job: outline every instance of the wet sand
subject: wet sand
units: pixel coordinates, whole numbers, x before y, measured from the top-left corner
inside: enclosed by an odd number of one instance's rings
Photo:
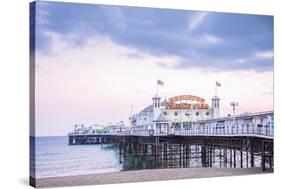
[[[181,168],[179,169],[158,169],[146,170],[126,171],[110,173],[96,174],[84,175],[74,176],[56,177],[44,178],[36,179],[36,187],[44,188],[47,187],[75,186],[80,185],[90,185],[109,184],[118,183],[137,182],[167,180],[198,178],[216,177],[223,176],[248,175],[253,174],[273,173],[273,170],[268,169],[264,172],[259,168],[205,168]]]

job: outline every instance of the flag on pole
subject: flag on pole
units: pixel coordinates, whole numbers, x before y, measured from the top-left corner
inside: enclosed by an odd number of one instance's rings
[[[216,86],[221,87],[221,85],[217,80],[216,82]]]
[[[157,85],[159,85],[163,86],[164,84],[164,82],[158,79],[157,81]]]

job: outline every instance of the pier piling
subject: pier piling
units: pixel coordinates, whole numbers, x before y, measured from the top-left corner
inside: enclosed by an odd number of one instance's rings
[[[68,141],[68,145],[99,145],[108,144],[112,145],[118,149],[119,159],[119,164],[126,164],[126,169],[166,168],[176,168],[197,166],[208,167],[238,167],[242,168],[247,167],[261,167],[263,171],[267,168],[273,168],[273,139],[267,139],[241,137],[232,138],[224,137],[203,137],[161,136],[135,136],[101,135],[96,134],[91,136],[86,135],[84,136],[77,135],[69,136]],[[260,164],[254,161],[260,155]]]

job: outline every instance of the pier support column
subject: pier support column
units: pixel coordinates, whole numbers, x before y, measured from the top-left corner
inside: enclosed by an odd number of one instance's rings
[[[243,149],[241,147],[240,154],[240,167],[243,168]]]
[[[256,166],[254,164],[254,152],[251,151],[251,167],[252,167]]]
[[[226,169],[227,165],[227,149],[225,146],[223,151],[224,161],[224,166]]]
[[[182,167],[185,167],[186,163],[185,159],[186,161],[186,159],[185,155],[186,157],[186,144],[182,144]]]
[[[229,158],[230,167],[232,167],[232,149],[230,149],[230,158],[229,156],[230,160]]]
[[[154,143],[155,149],[155,153],[154,151],[155,155],[155,168],[158,168],[159,152],[159,137],[156,136],[155,139],[155,145]]]
[[[222,151],[220,146],[219,148],[219,159],[220,169],[222,166]]]
[[[213,149],[211,146],[209,149],[209,167],[212,167],[212,163],[213,159],[212,154],[213,156]]]
[[[265,144],[263,140],[262,142],[261,157],[261,167],[264,172],[265,170]]]
[[[248,168],[249,167],[248,164],[249,159],[248,154],[249,154],[248,151],[248,147],[247,145],[246,156],[246,167]]]
[[[127,147],[126,140],[123,145],[123,158],[125,162],[126,156],[126,152],[127,154],[126,149]]]
[[[180,142],[179,147],[179,167],[182,167],[182,145]]]
[[[129,147],[129,151],[128,149],[130,155],[131,153],[132,155],[132,145],[133,145],[131,141],[128,145]]]
[[[201,161],[202,167],[206,167],[206,145],[202,145],[201,148]]]
[[[121,165],[122,161],[122,144],[123,143],[119,142],[119,162]]]
[[[233,152],[234,160],[234,168],[236,168],[236,150],[235,148]]]
[[[199,161],[199,157],[200,151],[199,153],[199,148],[200,146],[200,150],[201,152],[201,146],[197,145],[195,145],[195,155],[197,160]],[[205,155],[205,157],[206,157],[206,156]],[[205,162],[206,162],[206,161],[205,160]]]
[[[186,148],[186,166],[189,167],[190,165],[190,145],[187,145]]]
[[[136,157],[137,154],[137,143],[135,141],[133,144],[133,152]]]
[[[251,167],[252,167],[256,166],[254,164],[254,155],[253,142],[253,138],[250,142],[250,157]]]
[[[147,144],[144,144],[144,158],[146,161],[147,151]]]
[[[163,147],[164,149],[163,148],[164,154],[164,163],[165,161],[164,165],[166,169],[167,167],[167,144],[166,141],[163,145],[165,146]]]

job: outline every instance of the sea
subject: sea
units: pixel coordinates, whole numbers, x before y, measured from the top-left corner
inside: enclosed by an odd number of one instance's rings
[[[113,146],[109,145],[68,145],[68,138],[65,136],[60,136],[56,137],[31,137],[31,142],[30,147],[31,153],[36,153],[35,156],[31,156],[31,167],[30,172],[31,176],[38,178],[53,177],[61,176],[84,175],[89,174],[100,173],[117,172],[122,170],[122,166],[119,162],[117,150]],[[35,152],[34,151],[34,144],[35,146]]]
[[[163,168],[180,168],[179,161],[173,161],[179,159],[171,150],[168,160],[169,161],[157,160],[154,155],[137,155],[133,152],[126,153],[126,159],[124,155],[120,156],[117,148],[112,145],[101,144],[83,145],[68,145],[68,138],[65,136],[61,136],[57,137],[30,137],[30,176],[37,178],[57,177],[64,176],[84,175],[101,173],[118,172],[123,171],[144,169]],[[202,167],[200,152],[196,150],[196,146],[190,146],[191,158],[188,167]],[[221,161],[221,152],[219,149],[215,149],[212,167],[222,167]],[[243,155],[243,165],[250,165],[250,158],[245,158],[247,154],[244,150]],[[259,155],[254,155],[255,167],[259,167],[260,165],[261,159]],[[232,157],[229,150],[226,151],[228,158]],[[230,167],[231,162],[227,160],[227,167]],[[237,167],[239,167],[240,160],[237,158]]]

